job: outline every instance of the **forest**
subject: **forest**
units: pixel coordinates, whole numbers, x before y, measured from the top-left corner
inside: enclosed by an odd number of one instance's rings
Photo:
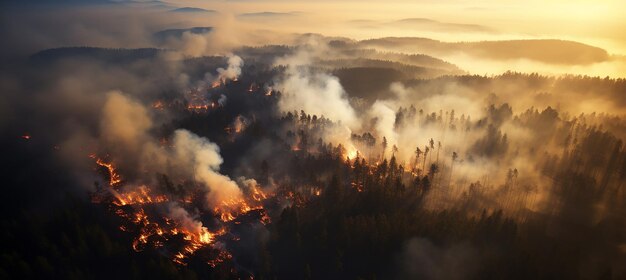
[[[0,205],[0,279],[423,279],[427,280],[506,279],[626,279],[626,88],[624,51],[621,6],[611,1],[542,2],[480,1],[374,3],[275,1],[143,1],[138,0],[30,1],[0,4],[0,80],[0,164],[3,199]]]
[[[181,99],[161,99],[163,95],[152,95],[158,100],[144,101],[155,114],[170,112],[172,116],[146,132],[168,143],[177,129],[185,129],[217,143],[224,161],[220,173],[253,178],[268,194],[261,202],[263,206],[224,223],[231,237],[219,237],[220,247],[205,247],[189,256],[183,265],[171,261],[171,248],[147,245],[159,243],[149,238],[144,249],[133,250],[134,230],[120,231],[120,226],[130,223],[118,211],[134,212],[116,204],[108,185],[113,173],[102,164],[91,163],[93,189],[87,193],[68,190],[62,194],[48,186],[72,183],[67,174],[56,172],[55,163],[43,161],[33,166],[29,159],[40,157],[52,161],[61,148],[46,147],[48,140],[5,139],[5,146],[23,155],[2,163],[10,185],[25,184],[36,186],[30,189],[13,188],[3,207],[8,216],[3,221],[3,276],[71,278],[114,277],[144,278],[225,279],[253,277],[259,279],[401,279],[412,278],[439,279],[525,279],[584,278],[617,279],[623,276],[624,247],[626,152],[623,147],[624,119],[603,113],[574,114],[551,107],[514,108],[508,103],[485,103],[478,117],[452,110],[403,103],[392,115],[390,125],[394,140],[380,132],[384,116],[374,116],[346,138],[332,136],[344,126],[336,121],[300,110],[281,112],[282,91],[265,88],[260,77],[271,77],[282,69],[247,64],[241,76],[215,88],[199,89],[207,94],[199,97],[192,91]],[[438,95],[437,86],[456,81],[483,92],[498,92],[500,83],[525,84],[534,92],[549,83],[555,92],[572,88],[572,94],[586,94],[586,89],[606,88],[605,95],[623,93],[623,80],[571,76],[557,77],[507,73],[494,77],[460,76],[406,81],[406,87],[432,89],[418,99]],[[194,180],[179,180],[164,173],[140,174],[120,164],[119,174],[130,181],[147,175],[152,191],[174,197],[189,194],[196,199],[185,207],[192,213],[203,207],[194,194],[206,193]],[[210,228],[220,212],[208,211],[197,216]],[[223,59],[189,60],[190,70]],[[47,193],[43,201],[23,201],[34,192]],[[227,249],[229,255],[216,264],[205,262]],[[192,107],[193,102],[210,102],[218,107]],[[412,140],[413,130],[430,135]],[[154,202],[141,207],[160,208],[166,203]],[[257,219],[260,214],[269,216],[269,224]],[[484,102],[509,98],[505,94]],[[228,102],[217,102],[226,94]]]

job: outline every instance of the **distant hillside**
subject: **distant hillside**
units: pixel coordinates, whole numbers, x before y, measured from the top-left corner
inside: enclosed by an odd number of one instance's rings
[[[177,8],[177,7],[167,2],[155,0],[153,1],[129,1],[121,2],[119,3],[128,7],[135,8],[147,9],[156,10],[172,10]]]
[[[431,78],[445,75],[458,74],[458,71],[449,71],[436,68],[430,68],[401,63],[396,61],[372,59],[360,58],[355,58],[351,59],[340,59],[316,61],[315,64],[318,64],[322,67],[329,68],[332,70],[350,68],[373,68],[392,69],[401,72],[408,78]]]
[[[333,74],[339,78],[341,84],[350,97],[356,97],[363,98],[370,101],[380,98],[381,94],[389,89],[390,84],[397,81],[403,81],[410,77],[402,72],[392,68],[374,67],[355,67],[353,68],[345,68],[334,71]]]
[[[153,41],[158,44],[161,44],[167,41],[167,39],[172,38],[178,39],[182,38],[183,34],[186,32],[193,34],[205,34],[210,32],[214,29],[211,27],[191,27],[193,28],[175,29],[168,29],[156,32],[152,36]]]
[[[373,49],[344,48],[340,50],[340,54],[349,57],[354,57],[377,60],[384,60],[398,62],[404,64],[421,67],[437,69],[458,73],[462,72],[456,65],[428,55],[422,54],[407,54],[391,52],[381,52]]]
[[[253,59],[260,62],[271,64],[275,61],[276,57],[280,57],[285,56],[291,54],[295,52],[295,48],[290,46],[282,45],[267,45],[269,46],[253,47],[242,47],[235,50],[234,49],[234,53],[240,56],[246,61],[250,59]]]
[[[294,15],[294,13],[288,12],[257,12],[255,13],[247,13],[239,14],[238,17],[243,18],[274,18],[285,17],[289,17]]]
[[[119,2],[110,0],[29,0],[27,1],[3,1],[5,5],[5,3],[13,5],[22,5],[26,6],[33,5],[42,5],[54,6],[56,5],[61,6],[72,5],[70,6],[85,5],[96,5],[100,6],[105,5],[116,5],[120,4]],[[13,2],[15,3],[8,3]]]
[[[480,25],[474,24],[468,24],[454,23],[442,22],[426,18],[408,18],[384,24],[384,26],[396,27],[397,28],[415,29],[419,29],[438,32],[474,32],[487,33],[494,32],[494,30],[488,27]]]
[[[444,55],[456,53],[464,53],[476,57],[497,60],[503,60],[526,59],[553,64],[574,65],[584,65],[606,61],[610,59],[610,57],[606,50],[596,47],[573,41],[557,40],[548,39],[544,40],[519,40],[497,41],[467,42],[445,42],[424,38],[398,37],[389,37],[376,39],[364,40],[357,43],[361,47],[372,47],[398,51],[410,51],[435,55]]]
[[[159,53],[165,51],[160,49],[152,48],[126,49],[115,49],[91,47],[65,47],[61,48],[58,48],[43,50],[31,56],[29,61],[36,63],[49,63],[67,59],[91,59],[105,62],[118,64],[123,63],[129,63],[140,60],[156,58]]]
[[[181,7],[183,8],[179,8],[171,10],[170,12],[183,13],[217,13],[217,11],[213,10],[209,10],[200,8],[192,7]]]

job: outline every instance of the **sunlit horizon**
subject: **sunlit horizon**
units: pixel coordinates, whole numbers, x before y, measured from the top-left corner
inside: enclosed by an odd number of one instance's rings
[[[14,279],[364,279],[476,280],[489,279],[626,279],[626,42],[626,2],[621,1],[371,0],[307,1],[301,0],[29,0],[0,3],[0,168],[4,173],[0,244],[0,278]]]

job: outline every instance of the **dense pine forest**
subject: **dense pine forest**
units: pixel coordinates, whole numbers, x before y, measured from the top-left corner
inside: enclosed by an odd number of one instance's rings
[[[504,279],[540,279],[609,280],[626,279],[626,50],[622,1],[494,1],[271,1],[25,0],[0,2],[0,160],[2,200],[0,204],[0,279],[386,279],[463,280]]]
[[[391,130],[397,133],[395,143],[377,129],[382,120],[373,117],[361,130],[336,139],[330,136],[342,123],[304,111],[280,111],[281,91],[268,89],[259,79],[281,69],[257,68],[247,75],[245,67],[241,78],[205,90],[214,107],[192,107],[195,97],[167,99],[167,91],[145,102],[155,114],[170,112],[173,117],[148,132],[169,142],[175,129],[183,128],[217,143],[225,160],[221,169],[224,174],[251,177],[269,194],[261,203],[271,222],[262,224],[253,210],[225,223],[235,238],[219,241],[222,247],[198,250],[181,265],[171,261],[167,248],[147,246],[135,251],[131,245],[137,233],[118,229],[125,219],[116,215],[116,206],[105,203],[113,198],[106,185],[112,175],[102,166],[91,163],[93,189],[89,191],[57,190],[54,185],[73,184],[69,174],[56,172],[54,160],[62,151],[34,134],[32,139],[4,139],[4,146],[22,155],[2,161],[9,185],[33,185],[31,189],[13,188],[3,207],[8,216],[3,221],[3,276],[72,278],[131,277],[232,279],[233,275],[261,279],[387,279],[391,278],[460,279],[518,279],[591,278],[614,279],[622,276],[625,200],[626,152],[623,147],[624,119],[604,113],[574,114],[551,107],[514,108],[508,103],[485,103],[478,117],[462,113],[463,109],[425,111],[418,102],[401,106],[392,115]],[[494,77],[462,76],[406,81],[406,87],[430,87],[420,99],[438,95],[437,86],[455,81],[494,96],[484,102],[506,100],[508,93],[498,94],[502,83],[524,84],[537,93],[548,83],[554,92],[567,91],[580,96],[592,89],[606,88],[605,95],[619,94],[623,80],[571,76],[557,77],[507,73]],[[192,181],[177,181],[160,172],[141,176],[156,178],[153,190],[158,193],[205,193]],[[414,129],[420,129],[424,141],[408,147],[402,139]],[[207,264],[205,260],[227,248],[230,256],[216,264]],[[208,212],[198,217],[208,225],[220,214]],[[23,200],[34,192],[47,194],[40,200]],[[193,70],[204,62],[193,59],[188,64]],[[202,202],[191,202],[189,209],[202,209]],[[128,170],[120,169],[122,176],[137,177]],[[223,94],[229,96],[226,104],[217,102]],[[363,105],[372,97],[359,96]],[[45,159],[31,166],[33,158]],[[208,58],[216,64],[223,60]],[[26,164],[31,171],[24,174]],[[101,199],[94,204],[94,195]]]

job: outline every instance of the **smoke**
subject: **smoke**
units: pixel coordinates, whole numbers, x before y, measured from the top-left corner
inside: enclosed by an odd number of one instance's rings
[[[157,173],[170,175],[176,179],[192,178],[206,188],[207,192],[206,202],[209,207],[217,206],[222,202],[240,198],[242,194],[237,184],[228,177],[219,173],[220,166],[223,162],[219,148],[216,144],[183,129],[175,130],[172,137],[172,147],[160,147],[157,141],[149,135],[152,122],[144,106],[119,92],[110,92],[103,110],[101,125],[101,140],[114,161],[119,161],[121,166],[134,170],[141,170],[150,171],[149,174]],[[142,180],[152,180],[148,178],[138,178]]]
[[[228,65],[226,69],[222,68],[218,68],[217,71],[219,75],[218,79],[223,80],[228,79],[232,80],[236,80],[241,74],[241,67],[242,67],[244,63],[242,59],[238,56],[230,54],[226,57],[228,57]]]
[[[218,73],[216,77],[213,72],[205,72],[203,80],[197,82],[196,84],[190,83],[189,75],[183,73],[179,77],[182,83],[186,85],[185,97],[189,103],[197,105],[208,105],[205,92],[209,87],[214,88],[225,85],[227,81],[237,81],[242,72],[242,67],[244,63],[240,56],[229,54],[226,57],[227,67],[225,68],[219,67],[214,71]],[[228,98],[225,94],[220,94],[217,102],[221,107],[225,106]]]
[[[315,45],[309,45],[293,55],[281,58],[276,61],[276,65],[281,65],[286,66],[285,74],[276,81],[275,88],[281,91],[282,95],[278,103],[280,110],[285,111],[294,111],[303,110],[308,113],[328,118],[340,122],[353,130],[360,128],[360,123],[357,117],[354,109],[351,105],[346,94],[337,77],[324,73],[316,72],[309,67],[314,52],[318,52],[321,50],[315,48]]]
[[[222,19],[228,21],[231,25],[225,23],[219,20],[213,21],[211,31],[205,34],[196,34],[188,31],[184,32],[180,38],[169,38],[165,45],[168,48],[176,50],[178,56],[187,57],[197,57],[228,53],[232,52],[235,48],[240,46],[245,39],[244,34],[250,32],[233,21]],[[233,65],[238,64],[243,65],[241,61],[232,60]]]
[[[206,232],[206,229],[201,221],[198,221],[196,217],[192,217],[189,212],[175,203],[168,203],[167,216],[177,222],[181,227],[187,231],[196,235],[201,235]]]
[[[194,33],[189,31],[183,32],[182,36],[178,37],[170,37],[160,46],[168,49],[175,50],[175,54],[171,55],[174,58],[182,58],[197,57],[224,54],[230,54],[236,49],[242,46],[266,45],[267,42],[274,41],[278,38],[274,33],[266,30],[259,32],[256,26],[244,23],[237,20],[233,13],[227,11],[223,11],[218,14],[212,15],[208,18],[193,18],[184,20],[185,26],[204,26],[211,27],[211,31],[206,33]],[[241,64],[242,63],[233,58],[232,65]],[[237,71],[234,67],[232,70]]]
[[[217,205],[224,201],[240,198],[242,194],[237,184],[228,177],[219,173],[219,168],[223,161],[219,153],[219,147],[215,144],[188,131],[184,130],[177,130],[174,134],[174,160],[171,164],[176,164],[194,170],[193,175],[196,181],[203,183],[208,188],[207,200],[210,205]]]
[[[625,103],[619,86],[596,87],[603,79],[587,79],[568,88],[562,85],[570,82],[531,76],[525,79],[510,77],[468,77],[405,81],[391,84],[388,97],[379,97],[361,108],[347,94],[339,78],[317,67],[320,58],[334,57],[328,46],[311,38],[293,54],[276,58],[277,75],[273,86],[282,94],[257,98],[257,92],[244,94],[259,104],[241,106],[251,111],[231,112],[235,119],[192,116],[189,123],[174,112],[152,110],[145,106],[158,98],[180,99],[179,91],[196,81],[205,85],[209,81],[243,80],[218,90],[220,107],[239,106],[241,98],[231,93],[244,91],[251,79],[265,79],[261,76],[242,75],[243,59],[256,66],[243,51],[227,55],[227,66],[217,69],[217,74],[196,78],[208,72],[204,63],[193,73],[182,73],[184,61],[137,61],[121,66],[82,60],[71,61],[33,75],[3,74],[0,87],[8,94],[0,97],[0,127],[25,125],[14,130],[32,132],[34,141],[45,137],[46,150],[57,149],[74,164],[82,185],[89,186],[92,182],[92,161],[85,163],[88,154],[97,153],[118,166],[129,186],[157,185],[154,174],[166,174],[175,184],[200,186],[206,193],[206,208],[214,209],[226,201],[241,199],[246,190],[258,187],[256,180],[243,178],[235,181],[225,174],[234,169],[246,174],[259,174],[261,159],[273,159],[268,170],[288,169],[290,163],[274,153],[283,143],[275,138],[255,138],[265,130],[274,133],[272,124],[257,122],[256,116],[273,115],[276,104],[281,112],[304,111],[305,126],[313,129],[307,143],[300,143],[305,136],[298,134],[284,143],[315,146],[312,142],[321,138],[327,143],[342,144],[350,158],[358,151],[373,165],[382,153],[390,160],[392,145],[399,149],[392,154],[407,172],[429,180],[434,189],[424,197],[426,207],[438,208],[461,207],[471,214],[483,209],[503,209],[513,217],[523,211],[564,214],[553,220],[568,219],[584,225],[620,222],[621,203],[609,203],[614,196],[607,192],[585,197],[585,190],[597,186],[621,187],[621,173],[616,167],[624,161],[617,142],[626,135],[626,127],[620,117],[599,114],[575,116],[582,112],[622,113]],[[413,239],[407,244],[403,257],[402,278],[448,279],[471,278],[480,259],[475,257],[475,249],[465,245],[439,245],[423,239]],[[184,34],[170,46],[185,58],[233,52],[233,48],[246,41],[247,29],[226,21],[209,34]],[[206,126],[206,119],[229,125],[237,131],[249,126],[252,134],[238,136],[238,147],[256,145],[244,152],[255,160],[223,161],[229,151],[201,136],[218,125]],[[202,233],[203,224],[180,205],[170,204],[167,215],[192,232]],[[353,141],[352,134],[373,133],[377,144],[372,148]],[[108,41],[108,36],[87,41],[108,46],[136,46],[143,42],[124,43]],[[305,121],[311,114],[319,120],[322,116],[336,123]],[[133,29],[132,33],[147,37],[148,29]],[[614,159],[604,149],[617,149]],[[387,149],[382,151],[382,137],[387,139]],[[263,185],[274,178],[258,178]],[[284,128],[296,133],[301,127]],[[176,124],[189,129],[173,130]],[[416,147],[423,152],[416,157]],[[431,151],[424,155],[426,145]]]
[[[390,147],[397,146],[398,142],[398,136],[394,128],[395,127],[396,115],[395,111],[386,104],[380,101],[376,101],[372,106],[371,111],[372,116],[375,118],[375,129],[378,135],[386,138],[387,142]]]
[[[204,55],[209,53],[209,49],[210,45],[207,35],[198,34],[194,34],[190,32],[184,32],[180,40],[175,42],[171,44],[185,56],[192,57],[196,57]]]
[[[227,99],[226,95],[221,94],[218,100],[219,101],[217,101],[220,106],[225,106]]]
[[[456,244],[449,246],[440,246],[433,244],[430,240],[422,238],[413,238],[407,241],[399,258],[399,274],[396,279],[414,279],[437,280],[449,279],[453,280],[474,279],[476,273],[480,264],[480,256],[477,251],[468,244]]]
[[[118,91],[108,92],[106,101],[103,108],[101,126],[102,140],[106,143],[111,143],[108,148],[119,149],[121,154],[138,151],[140,147],[147,139],[147,132],[152,126],[152,121],[148,115],[147,110],[139,103],[128,98]]]

